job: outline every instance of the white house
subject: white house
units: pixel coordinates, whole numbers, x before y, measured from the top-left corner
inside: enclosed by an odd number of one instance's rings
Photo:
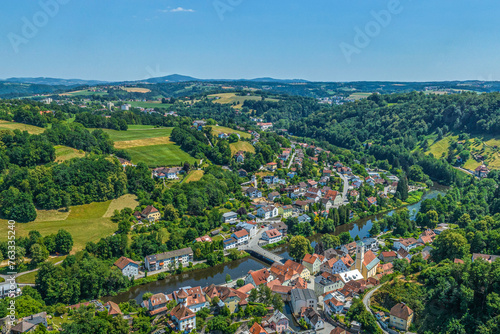
[[[277,217],[279,213],[278,212],[278,208],[277,208],[273,206],[264,206],[266,207],[262,207],[257,210],[257,216],[265,219]]]
[[[246,195],[251,198],[257,198],[262,197],[262,192],[254,187],[250,187],[246,189],[245,192]]]
[[[188,308],[181,304],[179,304],[171,310],[170,315],[172,320],[175,325],[177,331],[182,332],[190,332],[196,328],[196,314]]]
[[[230,223],[235,221],[239,218],[238,217],[237,213],[231,211],[226,213],[225,212],[222,216],[222,219],[224,223]]]
[[[276,229],[266,230],[262,235],[262,239],[268,241],[269,244],[275,243],[281,241],[282,237],[282,234]]]
[[[306,323],[310,325],[311,329],[313,329],[317,331],[324,328],[324,321],[319,314],[314,308],[310,307],[304,309],[301,315],[304,319]]]
[[[148,271],[152,271],[167,268],[168,268],[172,263],[174,267],[181,263],[185,266],[193,261],[193,250],[190,247],[159,254],[150,255],[145,257],[145,267]]]
[[[136,262],[128,258],[122,256],[113,264],[116,266],[121,270],[123,275],[129,277],[133,277],[139,274],[139,263]]]
[[[233,249],[231,248],[236,248],[238,244],[237,240],[235,238],[231,237],[232,238],[225,239],[223,242],[223,243],[224,250]]]
[[[242,229],[242,230],[234,232],[232,235],[232,238],[236,239],[238,245],[240,245],[248,243],[249,237],[249,233],[244,229]]]
[[[418,246],[418,241],[414,238],[410,238],[404,239],[402,238],[397,241],[394,242],[393,247],[395,250],[399,250],[401,248],[408,252],[412,249]]]
[[[256,223],[252,222],[241,222],[235,227],[246,230],[249,234],[249,238],[251,238],[255,236],[258,230],[258,226]]]

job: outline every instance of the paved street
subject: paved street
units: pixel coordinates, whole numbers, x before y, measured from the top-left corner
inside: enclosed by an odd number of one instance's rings
[[[363,299],[363,303],[368,311],[373,314],[373,313],[369,306],[370,306],[370,299],[375,291],[376,291],[386,283],[383,284],[378,286],[370,291],[365,295]],[[377,320],[377,324],[382,331],[387,334],[388,334],[388,332],[382,328],[378,321]]]

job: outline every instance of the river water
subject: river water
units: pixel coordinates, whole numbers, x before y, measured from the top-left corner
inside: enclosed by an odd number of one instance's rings
[[[169,293],[184,286],[201,286],[202,288],[211,284],[223,284],[227,273],[234,279],[244,276],[251,270],[259,270],[270,265],[253,257],[248,257],[239,260],[209,268],[185,273],[178,275],[168,276],[165,280],[157,281],[133,287],[128,291],[114,296],[102,298],[105,302],[110,300],[116,303],[126,302],[131,299],[135,299],[140,304],[142,301],[142,295],[147,292],[158,293]],[[334,234],[338,235],[343,232],[349,232],[354,239],[357,235],[362,239],[369,236],[369,230],[371,229],[373,222],[387,215],[392,215],[395,210],[389,212],[366,217],[357,221],[337,227]],[[446,187],[437,185],[432,187],[429,191],[424,194],[421,201],[406,207],[410,212],[410,217],[414,218],[420,209],[422,200],[436,198],[439,194],[444,194],[449,187]],[[288,246],[284,245],[275,249],[272,251],[286,259],[291,259],[288,253]],[[313,247],[321,237],[321,234],[317,234],[309,238]]]

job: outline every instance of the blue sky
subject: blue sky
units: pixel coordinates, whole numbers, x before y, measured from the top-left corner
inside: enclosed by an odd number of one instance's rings
[[[202,78],[253,78],[267,76],[278,78],[299,78],[317,81],[344,81],[381,80],[404,81],[471,80],[500,80],[500,37],[499,2],[492,0],[475,1],[453,0],[313,0],[40,0],[17,0],[3,2],[0,26],[0,78],[35,76],[108,80],[133,80],[176,73]],[[380,13],[379,22],[375,17],[372,13]]]

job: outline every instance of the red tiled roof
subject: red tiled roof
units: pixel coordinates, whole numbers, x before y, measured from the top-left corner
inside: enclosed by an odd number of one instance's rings
[[[402,319],[407,320],[412,313],[413,315],[413,312],[408,306],[403,303],[399,303],[397,304],[391,308],[390,314],[395,317]]]
[[[137,265],[139,265],[138,263],[128,258],[122,256],[113,264],[116,266],[120,269],[123,270],[128,264],[133,263]]]

